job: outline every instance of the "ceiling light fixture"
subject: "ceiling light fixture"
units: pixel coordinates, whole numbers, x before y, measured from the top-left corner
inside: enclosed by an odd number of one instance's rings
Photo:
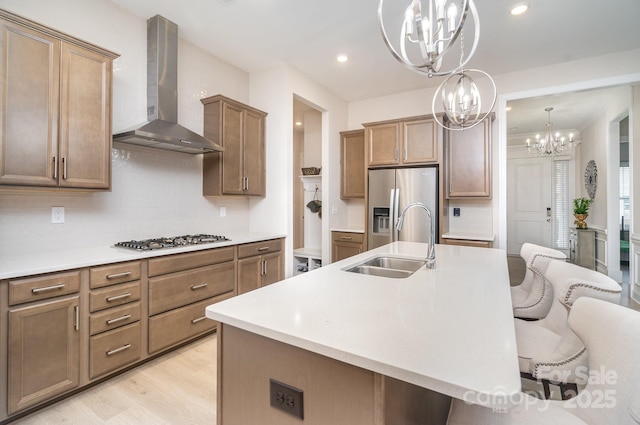
[[[412,0],[404,12],[404,18],[400,29],[399,52],[388,38],[383,21],[383,8],[384,0],[379,0],[378,19],[384,42],[394,58],[411,70],[429,76],[445,76],[449,77],[436,90],[432,103],[432,110],[439,125],[450,130],[463,130],[475,126],[488,116],[495,104],[497,94],[495,84],[487,73],[479,70],[464,69],[476,50],[479,41],[480,25],[474,0]],[[478,87],[471,74],[479,75],[488,78],[493,88],[493,99],[487,112],[483,114],[481,110],[482,104]],[[464,27],[470,16],[473,23],[473,41],[469,50],[465,53],[464,34]],[[457,62],[444,64],[445,54],[455,47],[459,47],[461,53]],[[446,118],[441,120],[434,112],[437,98],[441,98]],[[427,3],[424,9],[428,14],[423,15],[423,2]]]
[[[536,139],[533,143],[530,138],[526,140],[527,149],[530,154],[534,154],[546,156],[557,154],[567,151],[574,147],[575,142],[573,133],[570,132],[568,142],[566,137],[561,136],[559,132],[553,133],[553,125],[550,118],[551,111],[555,108],[549,107],[544,109],[548,114],[548,118],[545,132],[542,137],[537,133],[535,137]]]
[[[528,10],[530,4],[526,3],[520,3],[513,6],[510,11],[510,14],[514,16],[520,15],[524,13]]]
[[[348,57],[346,54],[341,54],[337,56],[337,61],[341,63],[347,62],[349,58]]]

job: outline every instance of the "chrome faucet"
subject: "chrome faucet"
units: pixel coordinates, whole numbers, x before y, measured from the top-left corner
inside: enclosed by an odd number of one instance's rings
[[[403,226],[404,221],[406,212],[411,208],[416,206],[421,208],[427,212],[429,218],[430,224],[430,231],[429,240],[427,248],[426,268],[430,269],[434,269],[436,265],[435,252],[435,227],[433,214],[431,210],[428,206],[423,203],[419,202],[414,202],[405,206],[399,216],[396,226],[397,231],[401,231]]]

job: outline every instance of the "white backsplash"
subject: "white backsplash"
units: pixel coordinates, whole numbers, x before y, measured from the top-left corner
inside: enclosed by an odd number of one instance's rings
[[[449,218],[449,226],[448,233],[455,234],[471,234],[494,235],[493,224],[493,209],[490,201],[455,201],[451,200],[449,204],[448,214]],[[456,217],[453,214],[453,208],[460,208],[460,216]]]
[[[245,198],[206,198],[201,195],[202,185],[202,156],[185,154],[148,148],[131,147],[126,145],[117,145],[112,151],[112,190],[108,192],[80,192],[28,191],[0,192],[0,255],[31,253],[109,245],[122,240],[138,239],[194,233],[210,233],[227,235],[231,232],[246,230],[249,217],[249,201]],[[53,206],[65,208],[65,222],[61,224],[51,224],[51,210]],[[226,217],[220,217],[220,207],[226,207]]]

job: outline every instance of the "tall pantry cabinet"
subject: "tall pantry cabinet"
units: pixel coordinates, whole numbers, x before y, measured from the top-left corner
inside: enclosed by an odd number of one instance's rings
[[[7,12],[0,9],[0,152],[0,185],[95,189],[109,189],[111,178],[111,106],[112,62],[119,55]]]

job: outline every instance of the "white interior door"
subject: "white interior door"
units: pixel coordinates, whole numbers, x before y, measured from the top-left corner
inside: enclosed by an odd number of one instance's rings
[[[552,205],[552,157],[532,157],[531,158],[509,159],[507,166],[507,249],[509,255],[518,255],[523,244],[528,242],[552,248],[552,222],[553,218]]]

